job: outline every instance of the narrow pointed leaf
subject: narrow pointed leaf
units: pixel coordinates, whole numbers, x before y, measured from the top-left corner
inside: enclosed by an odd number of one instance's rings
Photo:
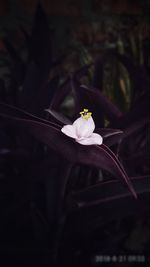
[[[44,110],[49,113],[51,117],[52,118],[56,120],[56,122],[57,122],[62,125],[69,124],[71,125],[72,123],[67,117],[56,111],[49,108],[49,109]]]
[[[49,81],[47,80],[49,79],[44,79],[41,77],[41,73],[37,66],[33,63],[32,62],[29,66],[24,82],[23,86],[23,90],[20,96],[20,107],[30,112],[40,116],[43,115],[44,109],[45,109],[50,106],[50,104],[57,89],[59,81],[59,76],[55,76],[54,78]]]
[[[52,60],[51,41],[51,33],[46,15],[40,3],[38,6],[36,12],[34,25],[32,30],[32,34],[30,44],[29,59],[34,61],[42,72],[41,74],[42,76],[48,72],[51,65]]]
[[[83,103],[86,100],[90,101],[88,102],[93,102],[97,107],[97,109],[104,112],[104,113],[110,121],[114,121],[118,118],[122,116],[122,114],[118,108],[112,103],[98,90],[93,88],[89,88],[85,86],[81,86],[80,97],[82,97]]]
[[[45,120],[39,117],[32,115],[32,114],[27,112],[23,110],[10,105],[4,103],[0,103],[0,113],[5,114],[7,116],[13,117],[14,118],[25,119],[31,121],[29,120],[33,121],[32,120],[39,122],[44,123],[48,125],[52,125],[57,128],[60,129],[60,125],[47,120]]]
[[[52,100],[50,104],[50,109],[59,110],[61,104],[67,95],[70,90],[70,78],[67,78],[63,83],[61,86],[59,86],[55,92],[55,93]]]
[[[87,146],[83,146],[77,143],[71,138],[69,138],[62,133],[59,129],[45,123],[38,122],[38,121],[19,118],[6,115],[1,113],[0,116],[6,123],[11,123],[18,127],[22,127],[25,129],[38,139],[48,145],[49,147],[57,152],[70,161],[104,169],[106,170],[115,176],[119,178],[128,185],[129,190],[133,193],[134,197],[136,197],[136,194],[128,177],[123,167],[112,151],[104,145],[98,146],[93,145],[89,147]]]
[[[117,120],[110,124],[110,127],[115,128],[119,128],[124,130],[124,136],[127,136],[131,134],[137,130],[137,129],[141,128],[147,123],[149,123],[150,119],[150,111],[149,107],[150,103],[148,99],[147,101],[140,102],[140,106],[138,105],[137,105],[131,110],[120,118],[116,119]]]
[[[39,116],[43,116],[45,108],[49,107],[54,95],[55,95],[55,92],[58,86],[59,80],[59,76],[55,76],[55,77],[50,80],[51,81],[46,81],[41,88],[37,93],[34,98],[34,102],[35,104],[33,105],[34,109],[33,113]]]
[[[124,132],[118,129],[102,128],[96,128],[95,132],[99,134],[103,137],[104,141],[104,144],[108,146],[111,146],[119,142],[122,137],[123,133]]]
[[[68,213],[71,219],[70,222],[72,227],[76,226],[82,233],[88,231],[90,227],[95,229],[95,226],[98,222],[99,228],[103,225],[116,219],[120,219],[135,214],[133,215],[137,216],[148,213],[150,209],[149,205],[150,197],[150,175],[146,176],[136,177],[131,178],[134,187],[138,195],[138,201],[136,201],[131,197],[130,193],[127,188],[123,187],[121,182],[113,180],[111,181],[100,183],[94,186],[89,187],[81,191],[73,192],[68,195]],[[87,222],[85,225],[85,221]]]
[[[98,205],[98,204],[108,202],[114,199],[120,199],[130,195],[129,190],[128,192],[127,188],[123,187],[121,182],[116,180],[110,180],[112,181],[103,182],[93,186],[91,186],[83,190],[77,192],[73,192],[69,195],[73,197],[72,198],[76,199],[78,207],[83,208],[87,206]],[[150,192],[150,176],[148,175],[146,176],[132,177],[130,178],[137,193],[138,194]]]
[[[59,108],[61,104],[64,100],[66,96],[67,96],[69,92],[70,93],[72,88],[71,85],[71,80],[69,76],[64,82],[57,90],[55,94],[51,104],[50,107],[52,109],[59,110]],[[91,65],[91,64],[87,65],[86,65],[74,73],[74,75],[76,78],[78,80],[86,74],[87,74],[88,70]]]
[[[103,137],[104,141],[104,143],[109,146],[113,146],[111,145],[118,143],[120,139],[124,132],[118,129],[102,128],[97,128],[96,127],[95,132],[99,134]],[[72,125],[70,124],[74,123],[65,116],[60,113],[50,109],[46,109],[46,110],[51,116],[52,119],[53,117],[56,121],[58,123],[62,125]]]

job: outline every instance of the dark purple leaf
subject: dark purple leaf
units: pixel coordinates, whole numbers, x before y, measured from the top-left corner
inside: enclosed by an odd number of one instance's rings
[[[100,134],[103,137],[105,145],[110,146],[111,146],[119,142],[123,134],[123,131],[122,131],[118,129],[102,128],[96,128],[95,132]]]
[[[0,104],[0,113],[5,114],[7,116],[13,117],[15,118],[19,118],[20,120],[23,119],[31,121],[33,120],[39,122],[44,123],[48,125],[52,125],[57,128],[60,129],[61,126],[60,125],[47,120],[45,120],[39,117],[37,117],[23,110],[12,106],[7,104],[1,103]]]
[[[104,224],[115,219],[126,217],[134,214],[138,216],[141,214],[149,212],[150,190],[150,176],[135,177],[130,178],[136,191],[138,195],[138,200],[136,201],[131,197],[130,193],[127,188],[123,187],[121,182],[114,180],[100,183],[94,186],[89,187],[81,191],[69,193],[71,194],[68,197],[68,208],[72,219],[73,227],[75,221],[76,227],[79,227],[80,231],[85,230],[85,221],[90,223],[87,223],[87,228],[92,227],[92,225],[95,221],[99,221],[99,227]]]
[[[96,127],[95,132],[99,134],[103,137],[105,145],[111,146],[117,143],[120,139],[124,132],[118,129],[102,128],[97,128]],[[50,109],[46,109],[46,111],[50,114],[52,119],[53,119],[58,123],[62,125],[72,125],[70,124],[74,123],[65,116],[60,113]]]
[[[99,134],[103,137],[105,145],[111,146],[117,143],[120,139],[124,132],[118,129],[102,128],[97,128],[96,127],[95,132]],[[65,116],[60,113],[50,109],[46,109],[46,111],[50,114],[52,119],[55,119],[56,122],[62,125],[71,125],[73,122]]]
[[[45,14],[41,5],[42,4],[38,4],[38,6],[36,12],[34,24],[32,31],[31,39],[30,43],[29,60],[34,61],[37,65],[41,72],[41,76],[46,75],[47,75],[48,72],[52,62],[52,53],[51,49],[52,43],[51,45],[52,38],[51,33],[46,15]]]
[[[38,91],[40,90],[43,85],[43,77],[39,74],[41,74],[40,71],[34,62],[33,62],[28,65],[28,67],[27,72],[25,77],[23,85],[23,89],[20,95],[20,97],[19,106],[24,109],[30,112],[34,112],[36,103],[34,101]]]
[[[124,134],[125,136],[128,135],[141,127],[150,121],[150,111],[149,106],[150,104],[149,99],[146,101],[144,101],[139,104],[141,105],[137,105],[133,108],[127,113],[122,116],[123,117],[116,119],[117,120],[112,123],[111,122],[111,127],[116,128],[116,127],[124,130]]]
[[[59,78],[58,76],[49,81],[49,73],[52,67],[60,63],[64,59],[64,55],[58,59],[52,62],[52,33],[49,27],[48,20],[40,3],[39,3],[36,11],[34,24],[30,40],[29,53],[29,63],[27,73],[24,81],[22,93],[20,95],[20,107],[30,112],[40,116],[43,115],[43,111],[50,106],[51,100],[57,87],[59,82]]]
[[[6,123],[10,123],[18,127],[22,127],[38,139],[46,144],[52,149],[64,157],[68,160],[75,163],[79,163],[96,167],[106,170],[126,183],[133,194],[136,198],[136,194],[128,177],[123,167],[112,151],[104,145],[98,146],[83,146],[77,143],[71,138],[69,138],[63,134],[60,130],[54,126],[39,122],[35,120],[23,119],[19,117],[14,117],[10,115],[9,116],[2,113],[1,112],[0,116]]]
[[[56,111],[51,109],[47,109],[44,111],[47,111],[52,119],[56,120],[56,122],[62,125],[62,126],[66,124],[66,125],[69,124],[71,125],[72,123],[67,117]]]
[[[54,95],[55,95],[55,92],[57,89],[59,81],[59,76],[55,76],[54,78],[44,84],[43,85],[39,91],[38,91],[36,96],[35,94],[34,102],[35,104],[33,105],[35,110],[34,109],[34,113],[38,115],[38,116],[42,116],[44,114],[44,110],[49,107]]]
[[[60,77],[56,76],[54,78],[49,81],[47,80],[49,79],[44,80],[42,79],[40,71],[37,66],[33,63],[32,62],[29,66],[26,76],[24,81],[23,90],[20,95],[20,107],[34,114],[39,115],[43,115],[45,109],[49,107],[59,83],[59,78]]]
[[[144,167],[146,164],[149,168],[150,169],[149,165],[150,159],[150,152],[142,151],[141,152],[137,152],[137,153],[132,155],[127,158],[122,159],[128,164],[132,164],[131,165],[135,167],[133,168],[140,167]]]
[[[122,114],[119,109],[104,96],[100,91],[95,88],[91,87],[89,88],[85,86],[81,85],[83,86],[80,87],[79,96],[83,102],[83,105],[85,101],[89,102],[89,106],[88,107],[89,109],[91,104],[92,106],[92,103],[99,112],[103,111],[104,113],[110,121],[116,121],[116,119],[122,116]]]
[[[59,110],[61,104],[64,100],[66,96],[67,96],[69,92],[70,93],[72,88],[71,83],[71,77],[68,77],[64,82],[57,90],[50,106],[50,108],[55,110]],[[91,65],[91,64],[87,65],[86,65],[77,71],[71,76],[75,76],[77,80],[80,80],[81,77],[87,74],[88,70]],[[77,102],[76,104],[78,104]]]
[[[70,161],[75,163],[79,163],[94,166],[106,170],[118,178],[122,179],[128,186],[130,190],[136,198],[136,194],[126,173],[123,167],[113,152],[109,148],[104,145],[98,146],[94,145],[90,146],[83,146],[77,143],[71,138],[69,138],[62,133],[56,124],[50,124],[50,122],[39,119],[39,121],[31,115],[22,112],[20,117],[20,110],[15,109],[14,113],[15,112],[19,111],[19,116],[14,115],[9,113],[11,109],[9,106],[7,112],[7,106],[1,105],[1,118],[6,122],[18,127],[22,127],[38,139],[46,144],[51,148]]]
[[[97,128],[96,127],[95,132],[99,134],[103,137],[104,141],[105,144],[109,146],[113,146],[111,145],[118,143],[123,133],[124,132],[118,129],[102,128]],[[62,125],[71,125],[73,122],[65,116],[60,113],[50,109],[46,109],[46,111],[50,114],[52,119],[55,119],[56,122]]]
[[[122,177],[124,177],[124,179],[127,183],[128,184],[129,182],[129,188],[130,186],[130,180],[128,176],[127,176],[125,171],[122,165],[119,160],[116,156],[106,145],[102,144],[101,147],[102,148],[103,146],[103,148],[109,155],[115,163],[117,166],[120,173],[122,173]]]
[[[70,78],[67,78],[61,86],[57,88],[57,91],[56,89],[55,94],[50,104],[50,109],[55,110],[59,110],[61,104],[64,100],[66,96],[67,96],[70,91]]]
[[[140,121],[136,122],[132,125],[125,129],[123,134],[122,137],[123,139],[129,136],[138,131],[138,130],[143,128],[146,124],[150,123],[150,117],[148,117],[142,120],[138,120]]]
[[[95,205],[102,203],[108,202],[114,199],[118,199],[118,200],[127,196],[130,196],[130,192],[124,187],[123,186],[121,182],[116,180],[110,180],[112,181],[102,182],[93,186],[89,186],[89,187],[83,190],[77,191],[79,192],[73,192],[69,194],[76,200],[77,204],[77,206],[81,208],[83,207]],[[150,191],[150,175],[145,175],[147,176],[132,177],[130,178],[132,182],[137,193],[137,194],[146,193]]]

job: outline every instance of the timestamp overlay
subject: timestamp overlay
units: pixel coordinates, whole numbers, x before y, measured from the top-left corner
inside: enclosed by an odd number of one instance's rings
[[[91,259],[91,263],[92,261],[93,266],[98,266],[105,263],[135,263],[139,264],[138,263],[142,264],[146,263],[150,263],[150,257],[149,255],[141,254],[127,254],[129,255],[123,254],[118,255],[112,254],[113,255],[105,254],[95,254]]]

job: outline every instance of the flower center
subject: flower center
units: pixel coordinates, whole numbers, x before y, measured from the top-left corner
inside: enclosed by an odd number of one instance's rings
[[[92,113],[93,112],[88,112],[88,109],[85,109],[81,112],[80,113],[81,117],[85,119],[86,120],[87,120],[91,117]]]

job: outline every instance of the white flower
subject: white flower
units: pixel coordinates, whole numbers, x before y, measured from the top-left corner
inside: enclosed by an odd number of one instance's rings
[[[87,108],[86,110],[85,108],[83,112],[80,112],[81,116],[81,117],[74,121],[75,122],[71,125],[65,125],[61,130],[64,134],[76,140],[76,142],[77,142],[83,145],[101,145],[103,141],[103,139],[100,134],[94,133],[93,133],[95,128],[95,124],[91,115],[93,113],[88,112]]]

